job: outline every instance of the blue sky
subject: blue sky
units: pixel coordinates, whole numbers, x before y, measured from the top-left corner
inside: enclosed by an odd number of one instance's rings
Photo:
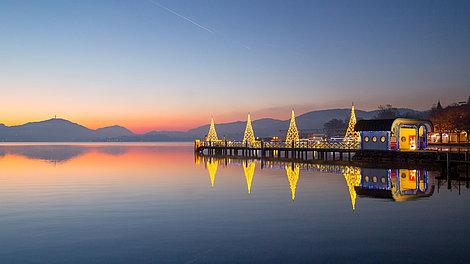
[[[124,124],[139,132],[149,129],[185,129],[205,122],[211,114],[219,121],[242,119],[249,110],[255,118],[268,116],[289,118],[289,109],[294,108],[299,112],[316,109],[348,107],[353,100],[360,109],[375,109],[380,103],[427,110],[438,98],[445,104],[466,99],[470,94],[470,1],[210,1],[206,0],[180,1],[16,1],[0,0],[0,87],[3,99],[0,123],[10,124],[50,117],[55,114],[93,126]]]

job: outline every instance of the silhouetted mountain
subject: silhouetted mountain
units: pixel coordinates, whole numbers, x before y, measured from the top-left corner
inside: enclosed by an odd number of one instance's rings
[[[254,130],[257,137],[266,137],[280,134],[280,131],[288,128],[288,121],[286,121],[268,118],[261,119],[252,121],[252,125]],[[246,124],[246,121],[236,121],[236,122],[216,124],[217,135],[221,138],[225,136],[226,138],[238,140],[242,139]],[[200,138],[204,137],[207,133],[209,129],[209,124],[192,129],[187,132],[194,138]]]
[[[139,135],[135,134],[130,136],[124,136],[116,139],[119,141],[143,142],[166,141],[190,141],[194,139],[188,132],[182,131],[151,131],[144,134]]]
[[[132,135],[134,134],[125,128],[116,126],[93,130],[67,120],[56,118],[38,122],[32,122],[16,126],[0,126],[0,141],[17,141],[22,142],[29,141],[34,142],[49,141],[54,142],[77,141],[93,141],[119,137],[127,135]]]
[[[93,130],[67,120],[61,119],[51,119],[45,121],[28,123],[23,125],[9,127],[0,124],[0,141],[16,141],[20,142],[29,141],[33,142],[48,141],[54,142],[77,141],[189,141],[195,139],[202,139],[209,129],[209,124],[204,125],[187,131],[153,131],[143,134],[134,134],[125,127],[117,126],[112,126]],[[296,118],[297,124],[301,131],[312,133],[321,132],[324,124],[334,118],[344,120],[348,120],[350,113],[350,109],[330,109],[326,110],[312,111],[301,115]],[[289,125],[289,120],[280,120],[268,118],[265,118],[252,121],[253,128],[257,137],[284,136]],[[220,139],[224,137],[228,139],[241,140],[246,124],[245,120],[227,123],[215,124]],[[356,115],[358,119],[374,119],[378,114],[380,110],[369,111],[356,110]],[[400,108],[396,111],[403,116],[416,116],[423,115],[423,112],[416,111],[411,109]]]
[[[114,138],[127,136],[131,136],[136,135],[125,127],[114,125],[116,126],[112,126],[101,128],[96,129],[95,131],[100,138]]]

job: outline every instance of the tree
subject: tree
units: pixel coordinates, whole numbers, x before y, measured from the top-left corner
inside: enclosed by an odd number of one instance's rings
[[[386,105],[380,105],[378,106],[379,112],[375,117],[377,119],[393,119],[399,117],[399,113],[397,108],[392,107],[391,103]]]
[[[327,137],[344,136],[344,133],[348,126],[348,124],[344,121],[343,120],[334,118],[324,124],[324,130]]]
[[[436,109],[440,111],[441,110],[444,108],[442,106],[440,100],[438,100],[437,104]]]
[[[375,119],[389,119],[402,118],[419,119],[423,118],[423,114],[420,112],[411,110],[409,111],[404,111],[400,112],[397,108],[393,107],[390,103],[386,105],[381,105],[378,107],[379,111],[377,115],[376,114]]]
[[[450,132],[454,131],[469,130],[470,128],[470,104],[466,104],[464,105],[451,105],[444,108],[440,110],[436,108],[431,109],[429,117],[433,124],[436,131],[446,131]]]

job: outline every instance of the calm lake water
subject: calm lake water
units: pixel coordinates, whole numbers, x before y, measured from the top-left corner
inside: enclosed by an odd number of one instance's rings
[[[470,190],[463,185],[460,190],[455,185],[450,191],[436,179],[437,172],[409,169],[385,169],[273,163],[261,163],[257,161],[207,159],[195,157],[191,143],[155,143],[151,144],[72,144],[0,145],[0,263],[269,263],[356,262],[367,263],[418,263],[441,262],[470,263]]]

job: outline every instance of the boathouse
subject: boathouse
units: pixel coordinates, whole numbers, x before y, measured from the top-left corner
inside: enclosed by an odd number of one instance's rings
[[[401,118],[394,119],[358,120],[354,129],[360,133],[360,143],[361,149],[370,150],[392,150],[409,151],[425,149],[427,146],[427,136],[428,132],[432,132],[432,124],[430,121],[424,120]]]

